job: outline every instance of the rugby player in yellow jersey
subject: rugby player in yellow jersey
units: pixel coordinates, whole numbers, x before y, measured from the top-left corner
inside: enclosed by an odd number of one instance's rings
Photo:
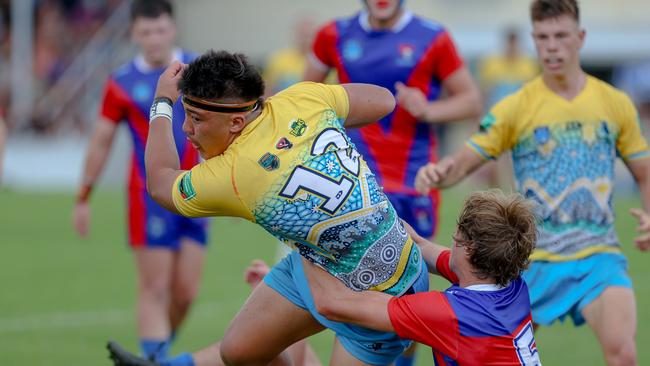
[[[145,158],[148,189],[154,200],[170,210],[188,216],[238,216],[254,222],[296,249],[275,267],[254,290],[242,309],[232,322],[222,341],[192,355],[185,354],[160,363],[164,365],[285,364],[285,349],[297,341],[328,328],[337,333],[331,363],[337,365],[389,365],[409,343],[390,333],[373,331],[353,325],[329,321],[316,312],[303,267],[303,261],[310,260],[354,290],[377,290],[396,296],[428,290],[428,274],[421,255],[361,156],[355,150],[344,130],[380,119],[394,108],[395,100],[389,91],[381,87],[364,84],[327,85],[307,82],[297,84],[263,101],[264,84],[259,74],[242,55],[211,51],[187,65],[173,64],[160,78],[153,106]],[[186,112],[184,132],[206,160],[189,171],[179,171],[178,154],[172,143],[170,126],[171,102],[179,97],[178,84]],[[114,344],[108,344],[117,365],[152,365],[125,352]],[[248,243],[231,243],[245,249]]]
[[[424,194],[432,187],[440,188],[453,185],[487,161],[507,150],[511,151],[518,188],[525,196],[538,204],[537,211],[542,221],[536,250],[531,257],[533,263],[524,275],[530,289],[533,319],[538,324],[547,325],[571,315],[575,325],[588,323],[600,342],[608,365],[636,365],[636,305],[625,257],[620,253],[620,244],[615,232],[612,199],[615,159],[621,157],[638,183],[645,210],[635,208],[630,212],[638,219],[640,235],[634,241],[640,251],[650,250],[650,155],[647,143],[642,136],[636,111],[630,99],[622,92],[584,72],[580,66],[579,52],[585,40],[585,31],[580,27],[578,3],[574,0],[536,0],[531,4],[532,32],[543,74],[496,105],[481,123],[480,130],[459,151],[435,164],[428,164],[419,170],[415,185]]]

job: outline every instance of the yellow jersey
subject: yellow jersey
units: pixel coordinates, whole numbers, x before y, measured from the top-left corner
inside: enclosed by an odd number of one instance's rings
[[[244,218],[260,225],[270,233],[299,251],[302,256],[322,267],[354,290],[377,290],[400,296],[411,286],[422,270],[421,255],[364,161],[346,135],[343,124],[349,109],[347,93],[342,86],[303,82],[290,87],[270,98],[264,103],[261,115],[249,123],[223,154],[207,160],[178,177],[173,189],[174,204],[184,216],[235,216]]]
[[[588,75],[585,87],[573,100],[567,100],[551,91],[539,76],[496,105],[480,124],[480,131],[468,140],[468,146],[485,159],[493,159],[506,150],[511,150],[517,187],[524,196],[538,203],[538,213],[542,221],[536,250],[530,259],[554,261],[577,259],[599,252],[618,252],[620,245],[614,227],[614,214],[612,204],[615,158],[619,156],[626,161],[650,157],[647,143],[642,136],[636,110],[628,96],[608,84]]]

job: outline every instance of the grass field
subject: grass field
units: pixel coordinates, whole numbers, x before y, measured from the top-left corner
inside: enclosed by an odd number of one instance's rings
[[[32,194],[0,191],[0,289],[0,365],[109,365],[104,345],[108,339],[116,339],[135,351],[137,345],[134,322],[134,265],[125,240],[124,198],[121,193],[100,191],[92,199],[93,212],[91,238],[85,242],[75,237],[69,222],[73,199],[71,194]],[[174,352],[197,349],[219,338],[245,299],[249,291],[243,280],[242,271],[254,257],[272,260],[275,250],[274,240],[259,228],[239,219],[221,218],[214,221],[200,297],[174,347]],[[639,205],[638,197],[617,200],[618,230],[630,260],[630,272],[635,282],[639,319],[638,323],[639,365],[650,365],[650,349],[644,347],[650,340],[650,259],[631,248],[631,239],[634,235],[635,223],[627,213],[628,208]],[[570,323],[552,326],[537,333],[537,343],[544,365],[604,365],[597,342],[586,327],[574,328]],[[457,190],[446,193],[441,213],[442,221],[439,240],[447,245],[463,194]],[[324,332],[309,340],[322,360],[327,362],[333,337],[330,332]],[[432,365],[429,348],[420,347],[417,365]],[[433,284],[439,290],[445,285],[438,281]]]

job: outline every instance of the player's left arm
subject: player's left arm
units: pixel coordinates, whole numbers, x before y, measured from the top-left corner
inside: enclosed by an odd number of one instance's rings
[[[650,150],[641,130],[641,126],[637,110],[630,98],[626,95],[621,93],[620,98],[613,99],[619,108],[618,120],[620,121],[620,129],[616,143],[616,148],[619,155],[623,160],[638,184],[640,191],[644,209],[636,208],[631,210],[631,214],[637,218],[639,223],[636,231],[641,234],[635,238],[635,244],[639,250],[646,251],[650,250]]]
[[[418,120],[431,123],[450,122],[479,117],[482,110],[481,94],[468,69],[464,64],[449,33],[445,32],[435,39],[430,53],[437,55],[431,58],[432,62],[431,68],[433,73],[432,77],[441,80],[443,88],[447,91],[448,96],[435,101],[430,102],[420,89],[407,86],[401,83],[395,84],[398,104],[404,108]]]
[[[145,152],[145,157],[147,189],[152,198],[159,204],[170,211],[179,213],[173,201],[173,187],[176,180],[184,171],[180,169],[180,161],[174,142],[171,118],[155,115],[150,122],[148,137]],[[161,75],[156,88],[155,99],[168,98],[171,102],[170,108],[180,95],[177,86],[183,72],[185,65],[175,60]]]
[[[434,274],[439,274],[437,267],[438,257],[444,252],[449,250],[449,248],[435,243],[426,239],[421,236],[407,223],[404,220],[403,223],[407,231],[413,240],[420,249],[423,258],[427,266],[429,273]]]
[[[303,268],[309,283],[317,312],[332,321],[351,323],[379,331],[395,332],[388,313],[388,304],[392,296],[381,292],[373,291],[356,292],[348,288],[339,280],[322,269],[304,259],[303,260]]]
[[[650,250],[650,157],[632,160],[625,163],[637,182],[640,191],[644,209],[638,208],[634,208],[630,210],[631,214],[638,219],[639,224],[637,228],[638,235],[634,240],[636,246],[639,250],[644,251]]]

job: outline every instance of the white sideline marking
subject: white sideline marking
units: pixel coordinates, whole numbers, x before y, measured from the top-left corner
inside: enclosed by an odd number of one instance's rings
[[[0,318],[0,334],[22,332],[49,329],[56,329],[77,328],[126,323],[135,321],[135,306],[131,309],[112,309],[85,311],[69,312],[60,312],[11,317],[12,318]],[[220,306],[227,304],[241,304],[244,302],[240,299],[230,299],[226,300],[198,304],[190,312],[189,316],[207,316],[216,310]]]

